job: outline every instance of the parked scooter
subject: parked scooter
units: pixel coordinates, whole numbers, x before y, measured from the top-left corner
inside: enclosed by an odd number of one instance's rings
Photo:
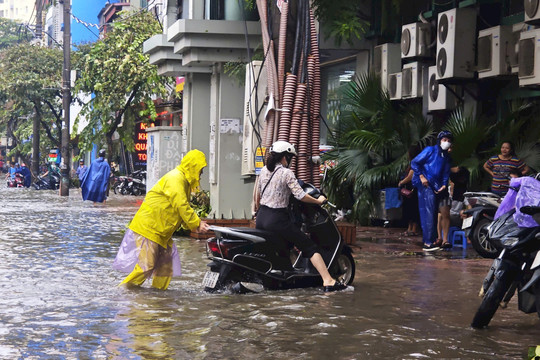
[[[496,258],[500,251],[493,246],[489,240],[488,233],[488,227],[492,222],[496,212],[502,199],[500,196],[490,192],[466,192],[464,196],[472,208],[464,210],[464,214],[470,216],[463,220],[462,228],[465,232],[466,237],[470,239],[472,245],[479,255],[486,258]]]
[[[128,192],[136,196],[142,195],[146,193],[146,171],[144,170],[136,170],[132,175],[130,179],[128,179]]]
[[[14,178],[13,180],[9,174],[7,177],[7,187],[16,188],[20,188],[24,187],[24,177],[22,174],[18,173],[16,173]]]
[[[113,185],[113,190],[115,194],[120,194],[125,195],[129,194],[137,196],[142,195],[146,193],[146,170],[138,170],[129,176],[123,176],[115,177],[115,181]]]
[[[494,245],[502,250],[499,257],[495,259],[483,282],[480,292],[483,300],[474,317],[471,326],[475,328],[481,328],[487,326],[499,307],[505,308],[518,289],[518,310],[528,313],[537,312],[540,317],[540,206],[521,206],[518,212],[515,208],[499,217],[492,223],[489,229],[489,236]],[[500,207],[506,206],[505,201],[512,201],[516,204],[537,204],[540,196],[540,182],[530,177],[522,178],[520,189],[512,187]],[[516,199],[515,195],[511,191],[519,192]]]
[[[322,285],[322,280],[319,274],[308,259],[303,257],[293,246],[275,233],[251,228],[231,228],[211,226],[216,236],[207,240],[207,255],[211,261],[208,265],[209,269],[203,280],[204,289],[209,292],[226,290],[241,293],[263,289],[282,289],[312,287]],[[294,200],[290,203],[302,224],[302,227],[319,247],[323,258],[331,275],[345,284],[349,285],[353,282],[355,274],[355,264],[350,247],[345,244],[333,219],[323,207]],[[322,194],[311,184],[304,183],[302,186],[305,192],[316,198]]]
[[[116,194],[126,195],[127,193],[128,177],[126,176],[119,176],[114,178],[114,182],[112,188],[113,188],[113,192]]]

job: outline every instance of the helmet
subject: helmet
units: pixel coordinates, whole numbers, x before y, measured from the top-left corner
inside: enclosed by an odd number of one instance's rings
[[[99,157],[105,157],[106,155],[106,151],[105,149],[101,149],[98,154]]]
[[[449,141],[453,141],[453,135],[450,131],[444,130],[438,133],[437,140],[440,142],[442,138],[446,137],[447,138],[451,140]]]
[[[22,163],[22,167],[26,167],[26,164],[24,163]]]
[[[271,152],[276,153],[288,153],[293,155],[297,155],[294,145],[289,143],[285,141],[277,141],[272,144],[272,145],[270,149]]]
[[[84,163],[84,161],[85,160],[81,159],[80,158],[79,163]]]
[[[19,165],[18,161],[16,164],[15,162],[15,166],[18,167]]]

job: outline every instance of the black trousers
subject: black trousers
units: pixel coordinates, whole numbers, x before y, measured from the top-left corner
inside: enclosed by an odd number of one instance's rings
[[[262,205],[257,213],[256,222],[256,228],[259,229],[273,232],[278,234],[289,242],[294,244],[296,248],[302,251],[302,256],[306,258],[311,258],[318,250],[318,248],[310,238],[296,226],[292,223],[288,210],[285,208],[281,208],[275,209]]]

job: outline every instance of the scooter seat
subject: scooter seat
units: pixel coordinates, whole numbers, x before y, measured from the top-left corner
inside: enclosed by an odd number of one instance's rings
[[[253,228],[241,227],[237,227],[239,228],[231,228],[232,230],[243,233],[258,236],[263,238],[269,242],[273,243],[278,242],[283,242],[284,240],[282,237],[270,231]]]

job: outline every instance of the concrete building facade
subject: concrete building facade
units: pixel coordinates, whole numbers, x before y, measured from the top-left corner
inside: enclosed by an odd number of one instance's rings
[[[218,218],[251,218],[250,212],[254,177],[241,175],[242,145],[242,123],[244,108],[244,87],[224,72],[223,64],[230,61],[247,62],[246,36],[252,50],[261,44],[260,24],[254,20],[246,22],[235,20],[215,19],[204,2],[195,0],[165,1],[165,15],[162,20],[164,33],[151,38],[144,44],[144,52],[150,55],[150,62],[158,66],[158,74],[166,76],[182,76],[186,79],[183,95],[183,120],[181,129],[177,130],[181,140],[180,149],[183,154],[192,149],[197,148],[207,154],[208,168],[204,173],[201,183],[202,189],[210,189],[210,196],[213,212],[211,216]],[[148,177],[148,186],[152,186],[156,180],[179,163],[175,159],[174,163],[149,164]],[[157,136],[161,130],[168,133],[174,130],[169,127],[151,129],[148,137]],[[156,148],[149,139],[148,159]]]

